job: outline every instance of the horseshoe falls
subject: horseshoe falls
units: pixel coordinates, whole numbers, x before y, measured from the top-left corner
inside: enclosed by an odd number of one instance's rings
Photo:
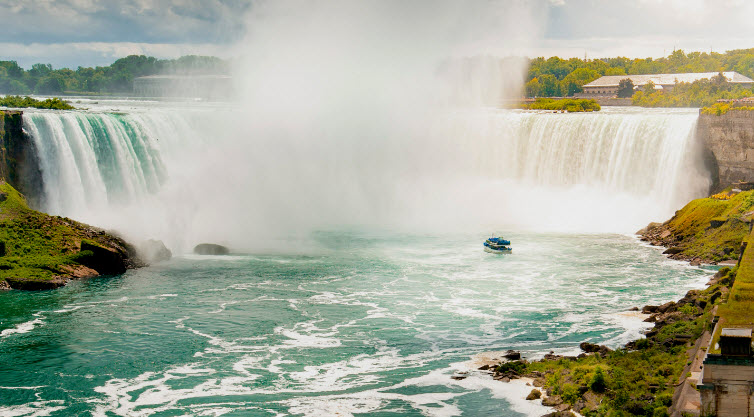
[[[135,239],[160,238],[177,251],[187,251],[200,240],[218,240],[240,249],[258,247],[256,236],[266,239],[346,225],[414,230],[499,228],[510,230],[631,233],[651,221],[663,220],[688,201],[704,194],[711,183],[693,134],[697,115],[692,111],[610,109],[594,114],[560,114],[497,110],[460,111],[437,116],[435,125],[406,138],[310,136],[260,138],[222,128],[232,123],[233,110],[224,112],[162,109],[121,113],[89,112],[35,112],[25,115],[25,126],[38,150],[44,187],[38,198],[42,210],[87,221],[132,234]]]
[[[594,114],[560,114],[491,109],[459,110],[433,115],[429,124],[412,124],[403,136],[388,130],[359,132],[360,119],[316,130],[292,124],[272,131],[265,122],[231,108],[169,105],[144,102],[72,112],[25,111],[23,125],[36,147],[44,185],[36,197],[40,209],[118,231],[133,240],[158,238],[174,251],[174,259],[121,275],[74,282],[61,289],[42,293],[0,292],[0,415],[93,416],[396,416],[542,416],[548,409],[526,399],[530,386],[500,383],[477,369],[479,354],[515,349],[532,359],[550,351],[573,355],[582,341],[618,346],[639,337],[647,325],[627,311],[630,307],[663,303],[703,285],[712,272],[665,258],[658,249],[641,244],[631,233],[651,221],[663,221],[689,200],[705,194],[710,182],[694,137],[696,110],[609,108]],[[492,232],[501,232],[513,242],[513,255],[495,256],[482,252],[482,241]],[[191,247],[204,241],[229,245],[232,256],[192,256]],[[459,381],[449,378],[454,372],[469,370],[471,376]]]

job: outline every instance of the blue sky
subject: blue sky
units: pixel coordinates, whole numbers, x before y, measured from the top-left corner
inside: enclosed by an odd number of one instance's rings
[[[254,4],[250,0],[0,0],[3,36],[0,40],[0,59],[11,59],[28,68],[35,62],[51,63],[55,67],[107,65],[117,58],[131,54],[143,54],[167,58],[190,54],[215,55],[228,58],[238,53],[236,46],[243,38],[250,21],[248,15]],[[738,0],[500,0],[500,7],[515,3],[529,7],[534,18],[529,24],[530,42],[516,53],[532,56],[588,56],[592,58],[607,56],[659,57],[676,49],[724,52],[729,49],[754,47],[754,1]],[[415,0],[431,8],[432,1]]]

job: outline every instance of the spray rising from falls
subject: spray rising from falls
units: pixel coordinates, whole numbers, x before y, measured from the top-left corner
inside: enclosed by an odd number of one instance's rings
[[[377,147],[354,140],[310,143],[303,148],[290,140],[253,140],[241,147],[236,141],[211,136],[214,112],[160,111],[123,114],[74,112],[64,113],[41,112],[25,114],[25,128],[37,146],[44,184],[42,200],[43,210],[123,231],[135,238],[159,238],[180,251],[202,240],[220,241],[239,247],[250,247],[249,236],[268,238],[345,225],[437,229],[497,227],[548,230],[630,232],[649,221],[662,220],[690,199],[704,194],[709,184],[693,134],[697,115],[686,111],[606,111],[601,114],[556,114],[486,109],[448,113],[415,137]]]

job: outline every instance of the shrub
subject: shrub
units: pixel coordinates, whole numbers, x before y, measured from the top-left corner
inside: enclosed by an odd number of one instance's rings
[[[593,376],[589,384],[589,387],[592,391],[600,393],[605,391],[606,387],[606,383],[604,374],[601,367],[597,367]]]
[[[564,401],[572,405],[577,402],[580,397],[579,389],[577,385],[570,383],[568,383],[563,386],[561,396]]]

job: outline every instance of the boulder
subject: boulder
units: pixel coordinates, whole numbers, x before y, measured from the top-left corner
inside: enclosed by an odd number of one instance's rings
[[[0,291],[6,290],[10,290],[11,288],[9,284],[4,280],[0,280]]]
[[[161,240],[150,239],[141,243],[137,248],[138,256],[147,263],[153,263],[170,260],[172,257],[172,253]]]
[[[513,360],[520,360],[521,358],[521,353],[517,351],[512,350],[508,350],[504,356],[506,359]]]
[[[544,406],[555,407],[560,405],[564,403],[561,397],[557,395],[552,395],[554,396],[549,396],[543,399],[542,401],[542,405]]]
[[[526,400],[533,400],[540,399],[542,395],[541,391],[537,389],[532,389],[532,390],[528,395],[526,398]]]
[[[227,247],[221,245],[208,243],[203,243],[194,247],[193,253],[201,255],[228,255],[229,251]]]
[[[673,248],[669,248],[664,251],[663,250],[663,254],[670,255],[672,255],[680,253],[685,249],[681,247],[671,247]]]

